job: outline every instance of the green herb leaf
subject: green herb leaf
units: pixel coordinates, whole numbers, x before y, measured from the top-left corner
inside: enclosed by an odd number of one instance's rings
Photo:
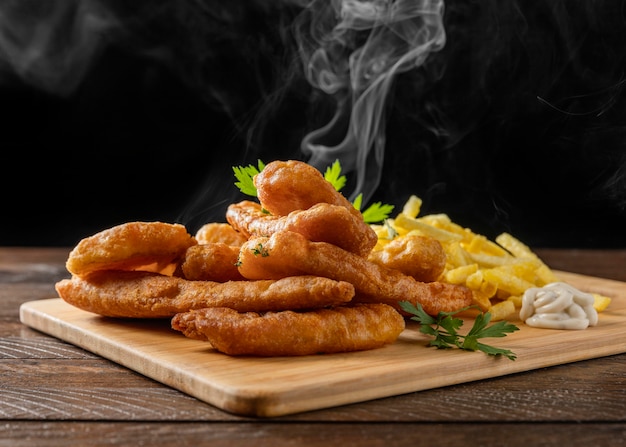
[[[454,318],[450,315],[448,315],[438,321],[438,324],[449,334],[456,337],[458,329],[463,325],[463,320],[459,318]]]
[[[473,336],[466,336],[463,341],[461,345],[459,347],[466,350],[474,351],[478,350],[478,341],[477,337]]]
[[[234,167],[232,168],[235,176],[238,181],[234,183],[242,193],[253,197],[257,197],[257,191],[253,181],[253,177],[262,171],[266,165],[259,159],[256,167],[252,165]]]
[[[361,210],[363,195],[362,193],[359,193],[353,202],[353,207],[359,211]]]
[[[489,355],[497,356],[501,355],[508,358],[508,359],[513,361],[517,358],[516,354],[510,350],[498,348],[480,343],[477,344],[477,349]]]
[[[260,255],[261,257],[265,257],[269,256],[269,252],[267,250],[262,244],[263,243],[258,243],[257,246],[252,249],[251,249],[254,255],[256,256]]]
[[[491,338],[502,337],[506,336],[506,333],[511,333],[520,329],[514,325],[505,321],[499,321],[481,331],[478,336],[482,338]]]
[[[502,320],[488,327],[492,315],[488,312],[484,313],[480,312],[476,317],[473,325],[467,335],[462,335],[457,332],[463,324],[463,320],[453,316],[475,306],[471,306],[455,312],[441,312],[435,317],[426,313],[418,302],[417,306],[407,301],[400,301],[399,304],[402,310],[412,315],[411,320],[420,322],[420,332],[435,338],[429,342],[429,346],[433,346],[439,349],[457,347],[464,350],[475,351],[481,351],[489,355],[498,356],[504,356],[511,360],[516,360],[516,356],[512,351],[491,346],[477,341],[482,338],[503,337],[512,332],[519,330],[518,326]]]
[[[432,325],[437,323],[436,319],[424,311],[421,305],[416,306],[412,303],[408,301],[400,301],[399,304],[402,310],[410,314],[414,315],[410,320],[416,321],[425,325]]]
[[[237,181],[235,184],[242,193],[253,197],[257,197],[258,193],[253,181],[254,176],[258,174],[264,169],[265,165],[261,160],[258,160],[257,166],[252,165],[244,166],[236,166],[232,168]],[[365,222],[371,224],[385,221],[394,209],[394,205],[383,204],[379,201],[371,205],[362,213]],[[345,185],[347,180],[345,175],[342,175],[342,168],[338,159],[332,165],[327,168],[324,174],[324,178],[334,186],[335,190],[340,191]],[[359,194],[353,202],[353,206],[360,211],[362,205],[363,195]]]
[[[363,217],[366,223],[376,223],[385,221],[389,216],[394,209],[393,205],[386,204],[382,204],[382,202],[375,202],[370,205],[366,210],[362,212]]]
[[[324,178],[333,185],[336,191],[340,191],[345,185],[347,180],[345,176],[341,174],[341,166],[339,160],[336,160],[332,165],[327,168],[324,174]]]

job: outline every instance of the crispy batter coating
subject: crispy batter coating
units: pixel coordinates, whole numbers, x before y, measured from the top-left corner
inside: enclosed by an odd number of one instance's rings
[[[211,222],[205,224],[196,232],[195,237],[198,243],[198,244],[219,243],[223,243],[239,247],[247,240],[247,237],[236,230],[228,223]]]
[[[176,263],[184,256],[186,249],[198,243],[189,233],[183,225],[158,222],[128,222],[102,231],[80,241],[70,253],[66,262],[66,269],[74,275],[83,276],[98,270],[136,270],[161,271],[171,264]]]
[[[444,271],[447,259],[446,254],[440,242],[434,238],[417,235],[408,235],[395,239],[387,244],[380,250],[374,250],[368,255],[368,260],[377,264],[398,270],[414,278],[419,281],[426,282],[436,281]]]
[[[404,318],[392,307],[382,304],[362,304],[348,307],[346,306],[302,312],[286,311],[260,314],[255,312],[241,313],[229,308],[207,308],[179,314],[172,319],[172,327],[190,338],[209,341],[214,348],[221,352],[232,355],[281,356],[295,356],[356,351],[374,349],[394,342],[405,328]]]
[[[354,288],[351,284],[313,276],[301,276],[279,280],[233,281],[222,283],[207,281],[193,281],[148,272],[130,271],[96,271],[84,278],[75,277],[57,282],[55,286],[60,297],[75,307],[104,316],[138,318],[162,318],[171,317],[178,313],[205,307],[228,307],[241,311],[275,311],[289,309],[309,309],[344,304],[350,301],[354,295]]]
[[[261,172],[254,177],[254,183],[257,189],[257,195],[262,206],[274,216],[285,216],[294,210],[305,210],[318,203],[327,203],[344,207],[356,216],[362,216],[360,212],[339,192],[323,177],[322,173],[312,166],[300,161],[290,160],[286,161],[274,161],[267,164]]]
[[[184,278],[191,280],[198,280],[222,282],[245,279],[240,273],[237,266],[240,248],[236,246],[216,242],[192,246],[188,248],[181,266],[182,274]]]
[[[427,313],[434,315],[441,311],[454,311],[470,305],[472,301],[471,291],[467,287],[437,282],[423,283],[399,271],[382,266],[328,243],[322,242],[312,242],[296,232],[280,231],[269,237],[250,238],[241,248],[239,269],[243,276],[250,279],[269,278],[278,278],[297,275],[317,275],[348,282],[354,285],[356,292],[354,301],[387,303],[400,311],[398,301],[409,300],[415,305],[419,302]]]
[[[367,256],[376,244],[378,239],[373,229],[365,222],[360,214],[356,215],[343,206],[326,203],[317,203],[307,209],[291,211],[287,216],[276,216],[265,213],[257,202],[243,201],[228,207],[226,217],[229,223],[248,238],[258,236],[269,236],[279,231],[287,230],[299,233],[313,241],[330,243],[361,256]]]

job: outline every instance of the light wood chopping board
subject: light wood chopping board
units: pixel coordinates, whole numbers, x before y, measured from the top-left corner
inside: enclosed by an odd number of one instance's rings
[[[185,338],[181,333],[171,329],[169,320],[126,320],[101,317],[78,309],[57,298],[27,302],[20,307],[20,318],[24,324],[95,353],[229,412],[248,416],[271,417],[324,408],[488,378],[545,367],[626,352],[626,283],[558,271],[559,278],[585,291],[599,293],[613,298],[610,306],[601,314],[597,326],[578,331],[538,329],[516,322],[520,330],[503,338],[484,340],[489,344],[510,349],[517,355],[517,360],[458,350],[440,350],[425,346],[429,338],[419,333],[417,324],[410,322],[396,343],[380,349],[355,353],[275,358],[231,357],[214,351],[209,343]]]

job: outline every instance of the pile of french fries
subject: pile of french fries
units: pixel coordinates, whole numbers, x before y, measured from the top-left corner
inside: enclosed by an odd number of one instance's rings
[[[378,236],[378,244],[375,249],[380,249],[393,239],[415,234],[435,238],[441,243],[447,256],[447,262],[439,281],[455,284],[463,284],[472,290],[475,305],[485,312],[491,312],[492,321],[503,320],[513,320],[518,318],[524,292],[531,287],[540,287],[560,280],[553,272],[529,247],[508,233],[502,233],[493,241],[453,222],[447,214],[435,214],[419,216],[422,200],[416,196],[411,196],[404,205],[402,211],[394,218],[387,219],[383,225],[372,225]],[[595,302],[594,306],[598,312],[604,310],[611,299],[594,293]]]

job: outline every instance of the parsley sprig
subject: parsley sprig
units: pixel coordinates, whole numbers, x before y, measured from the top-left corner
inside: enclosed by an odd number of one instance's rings
[[[366,209],[362,213],[365,222],[369,223],[373,223],[382,222],[386,220],[394,209],[394,206],[389,204],[382,204],[382,202],[374,202]],[[357,210],[361,211],[362,197],[362,192],[355,199],[353,205]]]
[[[243,193],[250,196],[257,197],[257,190],[253,182],[253,177],[258,174],[264,169],[265,165],[261,160],[258,160],[256,168],[254,165],[242,166],[236,166],[232,168],[235,176],[238,181],[234,183],[239,189]]]
[[[345,185],[347,180],[346,176],[342,174],[341,166],[339,160],[336,160],[332,165],[327,168],[324,173],[324,178],[333,185],[336,191],[340,191]]]
[[[518,357],[510,350],[498,348],[477,341],[483,338],[495,338],[504,337],[509,333],[519,330],[515,325],[502,320],[488,327],[492,314],[480,312],[476,317],[473,326],[465,336],[457,332],[463,324],[463,319],[453,316],[458,313],[469,309],[473,306],[453,312],[441,312],[434,317],[426,313],[420,304],[415,305],[407,301],[402,301],[398,304],[406,312],[412,315],[411,320],[420,322],[420,332],[435,337],[428,344],[442,350],[456,347],[464,350],[475,351],[479,350],[489,355],[496,356],[502,355],[513,361]]]
[[[257,197],[257,190],[253,182],[253,177],[262,171],[266,165],[259,159],[256,166],[253,165],[233,167],[233,171],[237,181],[235,184],[242,193],[253,197]],[[374,202],[362,213],[365,222],[371,224],[385,221],[394,209],[394,205],[384,204],[380,202]],[[345,175],[342,174],[341,166],[339,160],[335,160],[324,172],[324,178],[331,183],[338,192],[345,186],[347,180]],[[363,196],[360,193],[352,204],[357,210],[361,210]]]

